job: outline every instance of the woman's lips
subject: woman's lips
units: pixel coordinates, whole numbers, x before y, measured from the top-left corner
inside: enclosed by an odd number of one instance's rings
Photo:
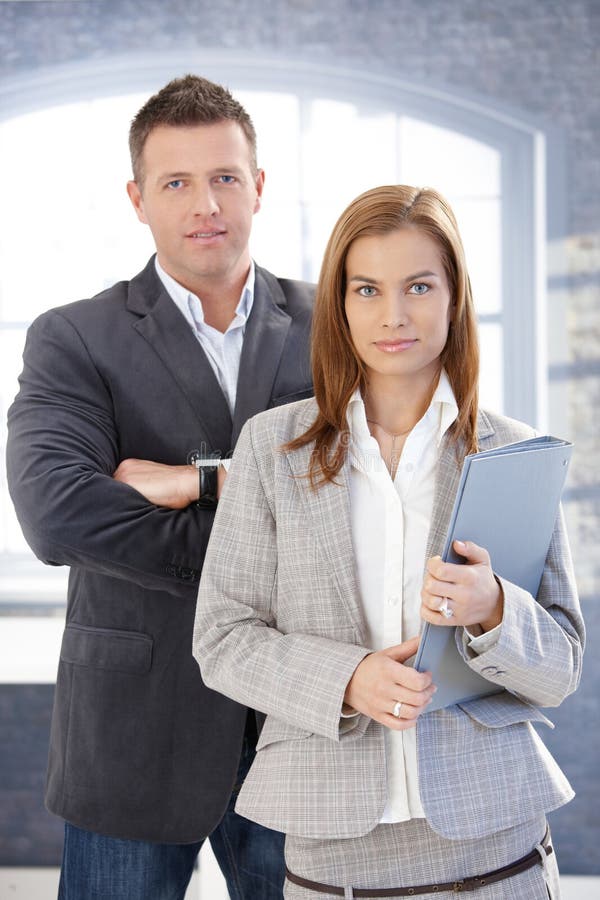
[[[401,339],[403,340],[389,341],[378,341],[374,343],[376,347],[383,352],[390,353],[402,352],[409,349],[415,345],[417,341],[416,339]]]

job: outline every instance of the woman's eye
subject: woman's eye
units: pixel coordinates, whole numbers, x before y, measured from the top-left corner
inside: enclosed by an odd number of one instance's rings
[[[415,283],[410,287],[410,292],[420,295],[424,294],[428,292],[430,288],[428,284],[422,283]]]
[[[373,297],[376,293],[376,288],[372,286],[368,285],[364,285],[358,289],[358,294],[364,297]]]
[[[183,181],[180,179],[176,179],[169,182],[168,181],[167,187],[172,190],[177,190],[183,185]]]

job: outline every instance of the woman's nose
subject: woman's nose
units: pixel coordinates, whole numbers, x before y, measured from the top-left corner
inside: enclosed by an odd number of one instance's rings
[[[403,297],[395,295],[389,298],[385,306],[384,315],[384,327],[395,328],[405,325],[408,317],[407,308]]]

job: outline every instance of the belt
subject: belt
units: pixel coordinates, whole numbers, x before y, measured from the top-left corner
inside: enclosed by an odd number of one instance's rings
[[[531,852],[510,864],[483,874],[451,882],[422,885],[407,887],[371,889],[367,888],[353,888],[349,889],[320,883],[303,878],[291,872],[286,868],[286,876],[292,883],[315,892],[332,894],[338,896],[356,898],[382,898],[411,897],[426,894],[448,892],[458,893],[474,891],[481,887],[501,881],[523,872],[537,864],[545,865],[545,858],[553,853],[548,828],[541,842]]]

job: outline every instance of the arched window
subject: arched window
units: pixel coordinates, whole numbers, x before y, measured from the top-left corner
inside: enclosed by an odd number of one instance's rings
[[[71,66],[5,84],[0,91],[0,164],[4,173],[0,241],[0,401],[3,419],[15,393],[26,327],[42,310],[94,294],[106,286],[137,273],[153,250],[151,236],[136,220],[124,190],[130,172],[126,138],[131,118],[147,96],[171,78],[191,70],[228,85],[253,116],[258,135],[258,158],[267,175],[263,208],[253,224],[252,251],[258,262],[280,275],[316,280],[326,239],[337,216],[354,195],[377,184],[402,182],[436,187],[448,197],[457,215],[464,240],[480,323],[482,346],[482,403],[535,424],[543,423],[545,402],[543,303],[544,139],[539,130],[469,100],[397,80],[343,70],[205,53],[190,57],[131,58]],[[21,536],[7,492],[4,470],[0,494],[0,559],[4,560],[0,582],[0,602],[54,602],[64,597],[64,572],[36,566]]]

